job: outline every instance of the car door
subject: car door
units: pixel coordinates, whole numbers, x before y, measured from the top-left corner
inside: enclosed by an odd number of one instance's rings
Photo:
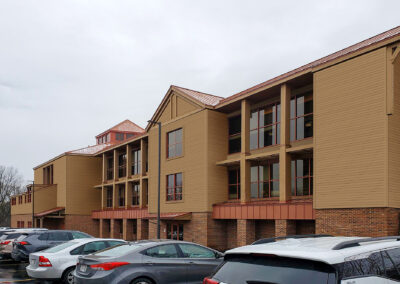
[[[145,270],[149,275],[153,275],[157,279],[157,283],[163,283],[167,284],[171,283],[180,284],[186,283],[186,267],[185,260],[179,255],[177,247],[173,244],[164,244],[155,246],[144,251],[143,256],[143,263]]]
[[[179,243],[178,246],[184,256],[184,260],[186,264],[187,272],[187,282],[188,284],[201,282],[205,277],[211,275],[217,267],[223,260],[218,253],[212,250],[198,245],[186,243]]]

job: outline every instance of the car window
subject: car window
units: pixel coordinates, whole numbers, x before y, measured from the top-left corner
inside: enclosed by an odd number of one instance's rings
[[[5,237],[6,240],[15,239],[19,237],[20,235],[21,237],[21,233],[16,233],[14,234],[10,234],[6,235],[6,239]]]
[[[178,256],[178,254],[175,245],[171,244],[166,244],[168,245],[161,245],[151,248],[150,248],[145,251],[145,255],[152,257],[161,258],[177,258]]]
[[[225,261],[214,274],[213,279],[226,283],[288,283],[292,284],[297,283],[318,284],[323,283],[332,284],[336,283],[335,269],[332,266],[319,262],[300,259],[287,258],[274,256],[270,257],[263,255],[225,255]]]
[[[216,258],[215,253],[215,252],[206,248],[200,246],[189,244],[178,244],[185,258]]]
[[[44,241],[48,240],[49,234],[50,233],[45,233],[41,234],[38,238],[38,240]]]
[[[74,231],[72,232],[71,232],[73,240],[74,239],[88,238],[92,238],[93,237],[89,235],[81,232]]]
[[[59,245],[52,247],[48,249],[44,250],[44,252],[49,253],[55,253],[65,249],[69,247],[73,246],[77,244],[76,242],[65,242],[67,243],[63,243]]]
[[[83,250],[84,246],[83,244],[82,246],[80,246],[74,249],[70,252],[70,255],[81,255],[83,254]]]
[[[70,240],[69,233],[67,232],[51,232],[53,233],[49,233],[48,241],[66,241]]]
[[[136,250],[137,250],[142,247],[141,245],[129,244],[121,244],[123,245],[118,245],[114,247],[109,248],[96,253],[95,254],[95,255],[104,256],[120,256],[125,255]]]
[[[105,242],[103,241],[98,241],[96,242],[92,242],[85,244],[83,251],[83,254],[90,254],[95,252],[106,248],[107,246]]]
[[[123,244],[126,242],[118,241],[107,241],[108,245],[108,247],[116,246],[117,245]]]
[[[400,280],[400,248],[394,248],[396,249],[385,250],[387,251],[382,251],[383,260],[385,264],[386,276],[387,277],[391,279],[398,280]]]

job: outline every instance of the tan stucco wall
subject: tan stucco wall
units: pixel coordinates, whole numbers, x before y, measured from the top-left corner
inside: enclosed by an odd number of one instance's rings
[[[314,204],[316,209],[325,208],[379,207],[388,206],[388,197],[386,187],[387,135],[387,121],[385,97],[386,93],[386,48],[377,50],[331,67],[314,74],[314,138],[315,144],[314,155],[315,181]]]

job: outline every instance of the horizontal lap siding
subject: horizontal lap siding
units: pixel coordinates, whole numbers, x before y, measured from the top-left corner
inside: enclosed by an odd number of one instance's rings
[[[316,208],[377,207],[387,206],[387,191],[385,184],[386,143],[387,139],[385,132],[387,120],[385,109],[386,81],[386,50],[383,48],[321,71],[314,74],[315,144],[314,158],[315,162],[315,192],[314,199]]]

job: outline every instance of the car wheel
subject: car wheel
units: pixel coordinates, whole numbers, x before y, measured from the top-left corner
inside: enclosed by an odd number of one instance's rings
[[[72,267],[68,269],[64,272],[62,279],[62,282],[65,284],[73,284],[75,283],[73,274],[72,274],[75,269],[75,267]]]
[[[140,278],[136,279],[132,282],[130,283],[133,284],[154,284],[153,281],[149,280],[151,279],[143,278]]]

